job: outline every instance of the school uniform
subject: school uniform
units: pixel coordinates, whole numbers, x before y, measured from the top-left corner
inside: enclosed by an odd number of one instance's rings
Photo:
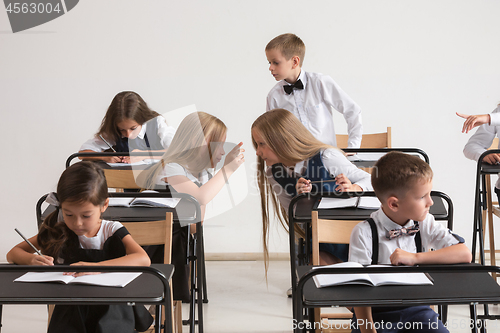
[[[397,323],[422,323],[423,329],[418,331],[441,332],[449,332],[438,319],[437,314],[428,306],[413,306],[411,307],[372,307],[373,321],[379,323],[383,322],[393,324],[384,326],[391,329],[377,330],[377,332],[404,332],[397,330]],[[391,264],[390,257],[396,249],[400,248],[408,252],[417,253],[415,235],[405,235],[389,240],[388,235],[391,230],[411,227],[415,225],[415,221],[410,220],[403,227],[393,221],[380,209],[370,215],[376,226],[378,237],[378,264]],[[427,214],[426,218],[422,221],[418,221],[422,252],[439,249],[465,242],[463,238],[455,234],[437,222],[431,214]],[[358,224],[352,231],[350,240],[349,261],[357,262],[366,265],[372,264],[372,230],[367,220]],[[356,328],[353,332],[360,332]]]
[[[495,137],[495,136],[499,136],[500,130],[500,106],[496,106],[498,107],[490,114],[491,121],[489,125],[487,124],[481,125],[476,131],[470,138],[465,146],[463,150],[464,155],[468,158],[472,160],[478,161],[480,156],[490,147]],[[495,188],[495,192],[500,200],[500,176],[496,183]],[[500,150],[500,143],[498,148]]]
[[[182,227],[178,223],[174,223],[172,238],[172,263],[175,267],[174,273],[172,278],[173,288],[173,300],[181,300],[188,303],[190,299],[189,280],[189,265],[187,264],[188,250],[188,237],[191,237],[189,227],[190,226]],[[212,176],[208,170],[204,170],[198,175],[194,175],[181,165],[177,163],[168,163],[162,170],[156,180],[155,184],[162,186],[169,185],[163,179],[167,177],[180,176],[185,176],[199,187],[206,183]],[[175,190],[170,185],[170,191],[175,193]]]
[[[330,148],[321,151],[316,155],[307,160],[297,163],[293,169],[286,167],[277,171],[275,166],[269,167],[266,171],[266,175],[273,190],[276,194],[280,203],[287,210],[292,199],[296,194],[295,189],[295,185],[298,178],[303,177],[310,180],[332,180],[340,174],[344,174],[352,183],[360,186],[365,191],[372,191],[371,178],[370,174],[358,168],[350,162],[340,150],[334,148]],[[347,261],[348,246],[344,244],[320,244],[320,250],[328,252],[344,261]],[[331,192],[335,191],[335,183],[325,183],[319,188],[313,188],[313,191],[320,191]],[[280,178],[290,178],[283,182]],[[280,177],[282,173],[286,177]]]
[[[303,89],[293,89],[293,93],[287,94],[282,86],[291,85],[284,80],[278,82],[271,90],[268,94],[267,99],[266,111],[278,108],[286,109],[295,115],[308,130],[320,141],[333,146],[337,146],[332,113],[332,108],[342,114],[347,122],[348,134],[348,148],[359,148],[362,140],[362,126],[361,109],[340,87],[330,76],[317,73],[306,72],[302,70],[298,78],[302,82]]]
[[[48,329],[48,333],[124,333],[128,332],[133,333],[135,329],[139,331],[144,331],[152,324],[153,319],[143,305],[132,306],[120,305],[56,305]],[[120,222],[103,220],[96,236],[88,238],[84,236],[77,236],[74,232],[66,244],[58,261],[69,264],[81,261],[92,262],[99,262],[126,256],[126,251],[122,239],[130,233]]]
[[[117,142],[111,139],[107,141],[113,146],[117,152],[127,152],[135,149],[144,150],[160,150],[167,149],[170,145],[176,130],[172,127],[167,125],[165,118],[160,115],[142,124],[141,130],[136,139],[123,138]],[[80,151],[85,150],[90,150],[98,152],[101,152],[109,149],[109,146],[98,136],[88,140],[80,147]]]

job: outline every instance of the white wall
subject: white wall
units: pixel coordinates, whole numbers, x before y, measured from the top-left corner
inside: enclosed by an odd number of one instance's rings
[[[1,214],[0,258],[20,240],[13,230],[15,226],[28,235],[36,234],[35,203],[41,195],[54,189],[67,157],[95,132],[113,96],[121,90],[135,90],[156,110],[162,113],[191,104],[222,119],[229,126],[228,141],[243,141],[247,150],[245,171],[248,179],[248,196],[233,209],[207,222],[206,252],[261,252],[260,208],[251,167],[255,160],[250,138],[250,124],[264,111],[266,94],[275,83],[269,74],[264,49],[267,42],[278,34],[293,31],[306,42],[305,70],[330,74],[363,109],[364,128],[366,133],[383,131],[389,125],[393,130],[393,147],[419,147],[428,153],[435,175],[434,188],[448,193],[454,201],[456,209],[455,230],[465,236],[470,245],[472,224],[475,163],[464,158],[462,149],[469,136],[460,133],[462,122],[454,113],[487,113],[500,102],[499,57],[500,51],[498,17],[500,2],[492,0],[461,1],[457,0],[427,1],[370,0],[340,1],[194,1],[84,0],[65,16],[25,32],[12,34],[5,11],[0,9],[0,108],[3,147],[0,209]],[[271,252],[288,252],[287,236],[276,226],[273,231]],[[345,132],[344,121],[340,115],[335,115],[338,132]]]

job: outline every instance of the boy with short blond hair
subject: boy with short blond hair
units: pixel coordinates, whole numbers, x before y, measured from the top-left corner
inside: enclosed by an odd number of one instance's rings
[[[277,36],[268,43],[265,49],[267,59],[270,65],[269,70],[278,83],[272,88],[267,97],[266,111],[282,108],[292,112],[319,141],[337,147],[332,111],[334,109],[343,114],[348,126],[348,148],[360,148],[362,133],[361,109],[338,85],[330,76],[317,73],[306,72],[302,70],[302,66],[305,53],[305,45],[299,37],[293,34],[288,33]]]
[[[350,238],[349,261],[358,262],[364,265],[375,264],[409,265],[470,263],[472,256],[463,239],[435,221],[429,210],[433,203],[431,196],[433,174],[429,165],[418,157],[398,152],[390,152],[381,158],[376,164],[372,174],[372,184],[375,192],[381,203],[381,209],[371,214],[371,219],[360,223],[354,228]],[[428,306],[413,306],[411,307],[354,307],[356,317],[352,320],[360,325],[352,332],[397,332],[398,323],[413,323],[423,332],[448,332],[433,310]],[[378,250],[372,251],[372,235],[377,235]],[[373,255],[378,251],[378,258],[374,259]],[[401,327],[409,327],[400,324]]]

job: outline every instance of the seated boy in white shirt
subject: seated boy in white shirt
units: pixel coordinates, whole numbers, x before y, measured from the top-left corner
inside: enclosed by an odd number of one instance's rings
[[[359,148],[362,140],[362,128],[361,109],[340,87],[330,76],[318,73],[306,72],[301,69],[305,54],[305,46],[302,40],[296,35],[288,33],[273,38],[267,45],[265,50],[270,72],[278,83],[268,92],[266,111],[281,108],[288,110],[296,116],[301,122],[319,141],[337,147],[332,111],[334,109],[343,115],[347,123],[348,137],[348,148]]]
[[[373,264],[409,265],[470,263],[472,256],[463,239],[435,221],[429,210],[433,203],[431,196],[433,173],[429,165],[418,157],[398,152],[389,152],[378,161],[372,173],[372,184],[375,192],[381,203],[381,208],[370,216],[376,227],[378,243],[378,258]],[[355,315],[353,320],[358,326],[352,332],[404,332],[405,323],[412,323],[421,332],[448,332],[434,311],[428,306],[414,306],[410,307],[354,307]],[[355,226],[350,239],[349,260],[366,265],[372,264],[372,231],[369,220]],[[420,241],[415,240],[417,234],[420,234]],[[421,252],[417,252],[417,247],[421,248]],[[405,232],[397,232],[405,228]],[[400,326],[401,330],[394,329]]]

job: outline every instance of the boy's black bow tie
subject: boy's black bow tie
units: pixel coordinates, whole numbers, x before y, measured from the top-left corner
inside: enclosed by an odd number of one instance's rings
[[[302,89],[304,88],[303,84],[299,78],[294,84],[290,85],[284,85],[283,88],[286,94],[291,94],[293,91],[293,89]]]

